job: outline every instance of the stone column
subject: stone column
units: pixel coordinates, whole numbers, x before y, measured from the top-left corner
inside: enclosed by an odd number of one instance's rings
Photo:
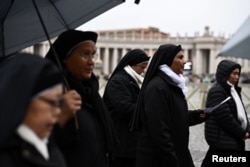
[[[98,62],[102,61],[101,58],[101,48],[99,46],[96,51],[96,58],[95,56],[96,61],[100,61]]]
[[[104,52],[104,56],[103,65],[104,66],[103,70],[104,74],[109,74],[109,48],[106,47]]]
[[[194,70],[195,74],[201,75],[203,70],[202,69],[202,57],[201,50],[200,49],[196,49],[195,57],[195,61],[193,65]]]
[[[101,76],[103,73],[103,61],[101,59],[100,52],[100,48],[97,48],[96,50],[96,54],[94,55],[95,65],[95,71],[94,69],[95,74]]]
[[[117,48],[113,48],[113,54],[112,59],[113,57],[112,62],[112,72],[117,65],[118,63],[118,49]]]
[[[188,60],[188,53],[187,49],[183,49],[184,54],[184,58],[187,62]]]
[[[215,60],[216,60],[215,50],[214,49],[210,49],[209,62],[209,72],[208,70],[209,74],[214,74],[216,70],[216,64]]]
[[[43,57],[45,57],[46,53],[47,55],[48,50],[47,46],[49,46],[45,43],[41,43],[40,47],[41,45],[40,55]]]
[[[122,57],[124,57],[127,52],[126,48],[122,48]]]

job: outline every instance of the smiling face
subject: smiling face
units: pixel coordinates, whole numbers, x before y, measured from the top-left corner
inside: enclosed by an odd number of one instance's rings
[[[39,138],[44,139],[45,137],[49,137],[53,128],[54,124],[56,124],[58,120],[58,117],[61,111],[61,109],[56,104],[61,100],[62,96],[63,89],[62,85],[59,85],[51,89],[40,97],[38,97],[32,100],[29,105],[27,113],[23,121],[24,124],[34,131]]]
[[[184,70],[184,68],[186,61],[184,58],[184,53],[183,51],[179,51],[173,60],[173,61],[170,68],[177,74],[182,74]]]
[[[64,64],[65,66],[71,74],[79,80],[86,80],[90,79],[94,68],[94,56],[96,52],[96,47],[94,42],[92,41],[85,41],[78,45],[70,54],[64,61]]]

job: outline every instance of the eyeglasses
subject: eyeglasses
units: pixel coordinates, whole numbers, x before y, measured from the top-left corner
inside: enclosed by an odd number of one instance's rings
[[[53,100],[40,96],[42,97],[37,98],[43,101],[48,103],[49,104],[54,107],[61,108],[63,103],[63,100],[62,99],[58,100]]]
[[[93,60],[97,58],[97,54],[94,52],[95,53],[87,52],[84,52],[80,53],[80,56],[84,58],[85,59],[92,59]]]

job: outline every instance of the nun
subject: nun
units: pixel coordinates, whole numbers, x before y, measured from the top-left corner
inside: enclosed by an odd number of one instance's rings
[[[132,128],[139,131],[136,165],[138,167],[164,167],[168,166],[175,167],[194,167],[194,166],[190,152],[188,148],[189,140],[189,126],[197,124],[205,121],[204,111],[200,110],[190,111],[189,113],[187,102],[185,98],[188,90],[185,84],[185,80],[182,74],[183,74],[184,66],[186,62],[184,58],[184,54],[181,45],[165,44],[159,47],[155,53],[151,61],[144,79],[139,96],[136,110],[133,121]]]
[[[0,107],[1,105],[0,114],[0,167],[66,167],[66,164],[62,155],[58,148],[51,138],[51,134],[54,126],[57,122],[60,111],[63,88],[63,84],[61,74],[57,68],[49,61],[38,56],[24,53],[20,53],[10,57],[1,64],[0,73]]]
[[[59,62],[62,67],[64,75],[67,81],[69,86],[68,90],[75,90],[81,97],[82,102],[79,110],[75,113],[75,117],[70,118],[63,126],[58,126],[55,130],[56,140],[59,144],[59,146],[63,153],[67,163],[68,167],[107,167],[111,165],[114,142],[114,129],[112,125],[112,121],[106,106],[99,94],[99,83],[96,76],[93,72],[95,64],[96,45],[97,37],[98,37],[97,33],[90,31],[68,30],[59,35],[48,52],[45,58],[51,60],[54,64],[59,65],[55,58],[55,52],[58,56]]]
[[[131,132],[129,129],[129,125],[131,118],[132,114],[135,110],[138,96],[143,80],[142,75],[148,64],[149,58],[147,54],[141,49],[133,49],[125,54],[125,55],[120,61],[117,66],[114,70],[107,83],[104,93],[103,98],[111,114],[112,119],[115,126],[116,132],[118,139],[119,143],[115,146],[115,157],[114,166],[119,167],[135,167],[136,157],[136,151],[137,137],[136,132]]]

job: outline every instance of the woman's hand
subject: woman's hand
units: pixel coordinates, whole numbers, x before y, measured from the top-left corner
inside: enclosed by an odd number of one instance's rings
[[[243,139],[244,140],[248,139],[249,137],[250,139],[250,135],[248,131],[247,133],[246,131],[245,136]]]
[[[204,109],[200,109],[200,115],[199,115],[201,119],[207,119],[209,117],[209,113],[206,113]]]
[[[59,117],[58,123],[59,121],[60,126],[64,126],[70,118],[74,117],[75,113],[81,109],[81,103],[82,105],[81,96],[74,90],[70,90],[63,95],[62,100],[63,98],[63,103],[61,111],[62,111]]]

